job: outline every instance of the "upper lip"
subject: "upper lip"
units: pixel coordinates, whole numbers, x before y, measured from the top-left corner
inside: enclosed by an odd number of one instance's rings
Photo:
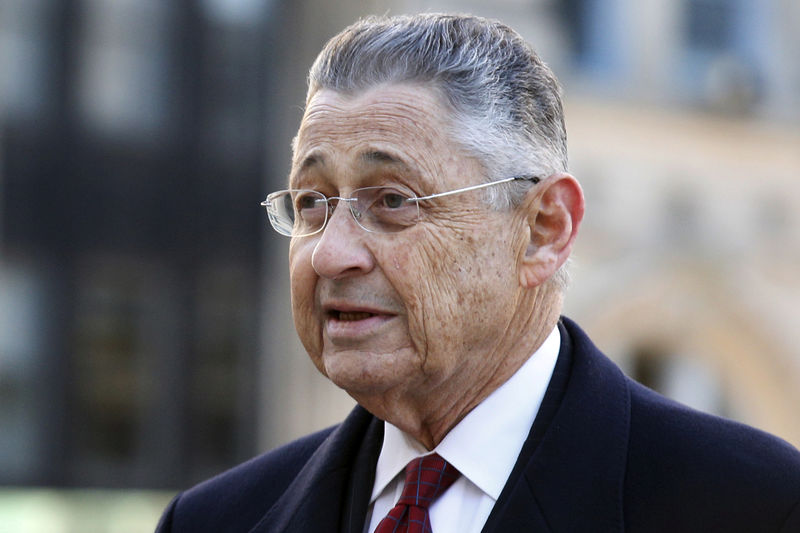
[[[321,306],[324,314],[329,315],[335,313],[350,313],[361,312],[376,315],[394,315],[394,312],[376,307],[372,307],[365,305],[342,302],[327,302]]]

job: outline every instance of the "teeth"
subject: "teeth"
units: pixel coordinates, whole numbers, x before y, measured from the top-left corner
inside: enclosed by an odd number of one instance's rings
[[[362,320],[368,318],[373,315],[371,313],[363,312],[340,312],[337,319],[344,321],[353,321]]]

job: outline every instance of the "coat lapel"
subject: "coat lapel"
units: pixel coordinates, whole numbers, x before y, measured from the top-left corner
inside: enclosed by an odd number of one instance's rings
[[[568,319],[562,321],[562,343],[560,359],[566,354],[571,361],[560,402],[548,423],[542,424],[538,415],[519,460],[483,532],[526,531],[573,531],[620,532],[624,530],[623,491],[630,418],[630,400],[626,379],[619,369],[597,350],[582,331]],[[545,397],[559,395],[551,390],[559,380],[553,379]],[[547,412],[540,411],[540,415],[547,417]]]
[[[368,487],[352,488],[360,486],[351,482],[355,460],[360,456],[368,457],[371,450],[367,449],[367,444],[380,446],[381,434],[376,435],[377,420],[362,408],[357,406],[340,426],[331,434],[315,452],[283,495],[249,533],[313,533],[338,532],[345,521],[353,522],[352,518],[348,520],[349,509],[367,505],[354,500],[370,496],[371,480]],[[370,477],[370,471],[361,466],[358,474],[362,481]]]
[[[362,444],[353,463],[352,470],[347,489],[340,530],[343,533],[362,533],[363,531],[370,498],[374,482],[377,463],[383,439],[384,426],[382,421],[373,418],[368,428]]]

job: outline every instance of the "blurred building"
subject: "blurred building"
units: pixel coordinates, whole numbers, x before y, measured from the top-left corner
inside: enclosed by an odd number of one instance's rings
[[[225,2],[172,0],[3,0],[0,4],[0,425],[0,485],[111,486],[175,487],[206,476],[256,452],[255,437],[258,304],[265,292],[261,287],[263,221],[257,204],[263,195],[268,127],[264,112],[270,79],[268,4],[239,2],[238,9]]]
[[[800,6],[793,0],[561,0],[443,1],[97,0],[0,0],[0,429],[0,485],[180,487],[219,471],[267,448],[340,419],[353,401],[318,375],[297,341],[290,318],[285,240],[272,233],[258,204],[268,190],[280,188],[288,170],[289,142],[301,118],[307,68],[325,40],[362,14],[430,10],[470,12],[502,19],[520,31],[552,66],[564,84],[572,169],[586,189],[588,212],[578,244],[567,310],[630,373],[647,384],[704,409],[741,419],[800,444],[800,419],[792,409],[800,403],[800,312],[800,184],[800,36]]]
[[[571,51],[566,80],[568,129],[573,170],[586,188],[588,215],[577,246],[574,290],[569,294],[567,312],[579,319],[598,343],[637,379],[689,404],[764,428],[800,445],[800,386],[800,351],[798,345],[800,289],[800,139],[800,64],[791,58],[800,48],[796,25],[800,20],[800,7],[795,2],[714,0],[634,2],[633,0],[566,2]]]

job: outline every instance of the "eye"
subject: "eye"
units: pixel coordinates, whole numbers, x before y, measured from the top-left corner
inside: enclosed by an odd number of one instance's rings
[[[318,207],[320,202],[324,201],[319,193],[308,192],[299,193],[295,200],[296,211],[311,209]]]
[[[416,223],[419,217],[419,207],[416,202],[412,201],[413,195],[393,187],[369,187],[353,191],[355,205],[351,205],[361,216],[357,218],[360,225],[367,230],[382,233],[397,232]]]
[[[394,190],[386,189],[381,192],[379,199],[379,204],[383,207],[394,209],[402,208],[408,198]]]

